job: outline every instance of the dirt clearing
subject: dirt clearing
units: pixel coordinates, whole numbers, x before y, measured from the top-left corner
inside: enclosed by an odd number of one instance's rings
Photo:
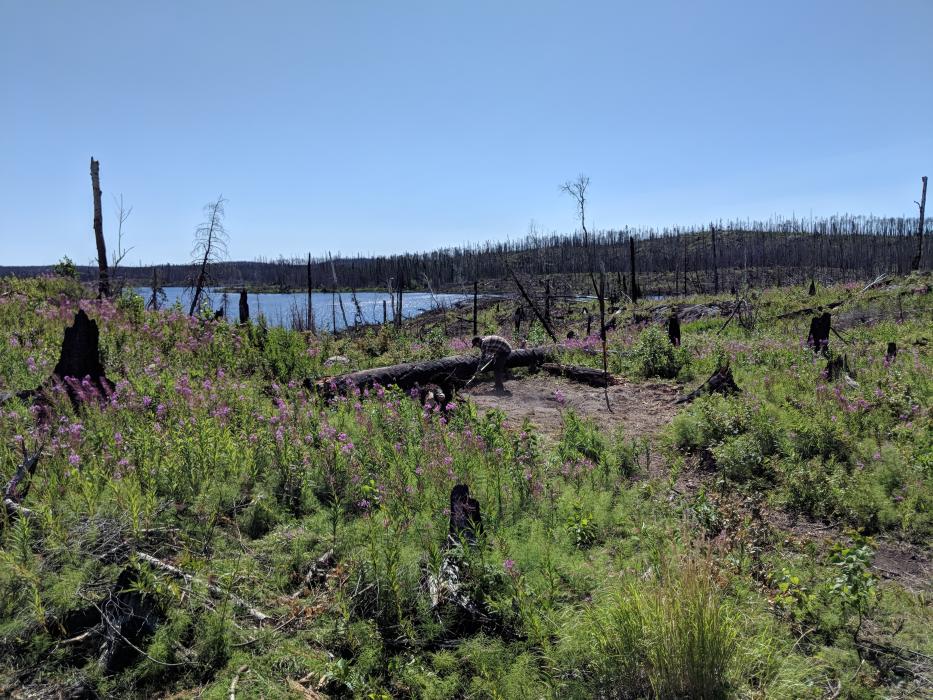
[[[507,380],[505,394],[497,394],[491,381],[479,382],[461,393],[468,395],[482,413],[495,408],[501,410],[507,415],[507,423],[517,428],[527,417],[545,437],[559,436],[563,424],[562,413],[569,409],[581,416],[593,419],[600,426],[610,431],[619,425],[624,426],[626,437],[653,436],[677,414],[679,408],[673,404],[679,393],[675,387],[658,383],[622,383],[608,388],[612,412],[607,411],[603,390],[561,378],[542,375],[534,375],[519,379]]]

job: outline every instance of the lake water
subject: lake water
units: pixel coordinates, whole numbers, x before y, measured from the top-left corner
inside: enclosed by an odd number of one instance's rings
[[[290,327],[296,314],[302,318],[306,317],[307,293],[287,294],[248,294],[251,320],[257,320],[262,314],[270,325]],[[345,328],[340,308],[341,297],[348,324],[352,326],[356,315],[356,309],[350,292],[336,294],[316,292],[311,296],[318,330],[333,330],[332,306],[336,305],[336,330]],[[411,318],[441,305],[450,307],[461,301],[471,299],[470,295],[454,294],[432,294],[420,292],[405,292],[403,296],[402,318]],[[392,321],[392,302],[389,294],[384,292],[358,292],[356,296],[362,313],[364,323],[381,323],[383,319],[383,301],[386,302],[388,320]],[[211,290],[208,294],[213,309],[225,309],[226,318],[232,321],[238,320],[239,293]],[[182,287],[165,287],[167,301],[163,308],[172,306],[176,301],[180,301],[183,310],[187,311],[191,302],[191,292]],[[151,295],[151,288],[142,287],[135,290],[147,301]]]

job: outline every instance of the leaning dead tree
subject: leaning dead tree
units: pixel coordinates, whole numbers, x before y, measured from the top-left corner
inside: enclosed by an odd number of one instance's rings
[[[193,294],[189,314],[193,316],[199,308],[204,290],[210,280],[210,266],[219,262],[227,255],[228,236],[223,223],[226,201],[221,194],[216,200],[204,206],[206,220],[197,227],[195,234],[195,244],[192,254],[198,272],[193,284]]]
[[[109,274],[105,241],[103,231],[101,196],[99,173],[99,162],[92,157],[90,165],[90,171],[92,182],[94,216],[93,221],[98,260],[99,280],[98,288],[100,297],[106,297],[110,296]]]

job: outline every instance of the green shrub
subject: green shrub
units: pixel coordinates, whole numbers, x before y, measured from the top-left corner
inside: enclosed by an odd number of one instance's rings
[[[763,475],[765,467],[765,458],[755,437],[750,433],[728,438],[711,450],[719,471],[728,478],[740,482]]]
[[[636,373],[643,377],[675,378],[689,364],[689,356],[683,348],[675,348],[660,327],[656,325],[651,325],[641,333],[635,346],[633,356]]]
[[[65,255],[53,266],[52,271],[55,276],[76,280],[78,279],[78,273],[74,263],[69,256]]]
[[[600,462],[607,448],[606,441],[599,428],[592,420],[579,418],[572,410],[567,410],[563,416],[564,424],[560,442],[558,446],[558,455],[563,462],[583,459],[589,460],[594,466]]]

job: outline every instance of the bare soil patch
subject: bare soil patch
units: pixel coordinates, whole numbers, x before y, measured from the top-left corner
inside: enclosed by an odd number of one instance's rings
[[[679,408],[673,404],[679,393],[677,387],[659,383],[635,383],[625,382],[609,387],[611,412],[607,410],[603,390],[561,378],[541,374],[506,381],[506,391],[503,395],[496,392],[491,381],[480,381],[461,393],[468,395],[482,413],[497,408],[505,413],[510,426],[519,427],[526,418],[546,437],[559,436],[563,423],[562,414],[569,409],[581,416],[593,419],[598,425],[610,431],[621,424],[627,437],[653,436],[675,416]]]

